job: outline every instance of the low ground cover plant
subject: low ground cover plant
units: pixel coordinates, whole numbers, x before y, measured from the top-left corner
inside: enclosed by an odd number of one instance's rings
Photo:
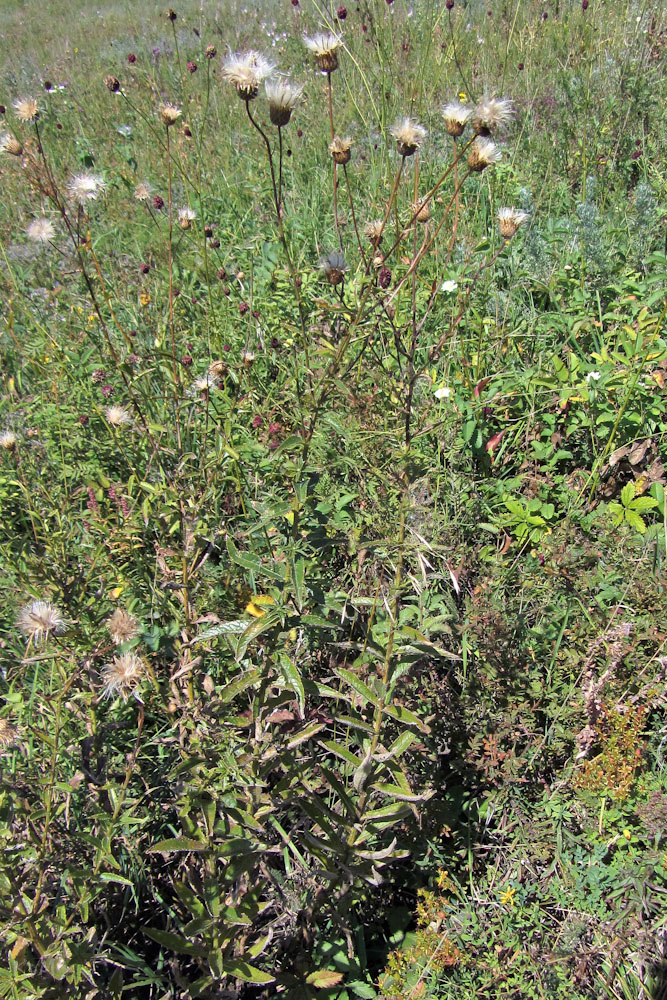
[[[3,645],[0,683],[1,995],[9,997],[558,997],[660,997],[664,991],[665,805],[665,438],[666,391],[664,193],[664,28],[658,6],[631,4],[607,23],[604,3],[506,5],[369,3],[321,8],[295,0],[247,12],[229,0],[222,18],[186,6],[134,23],[122,7],[78,29],[88,48],[49,55],[49,75],[9,66],[0,140],[3,189],[0,285],[3,294],[0,465]]]

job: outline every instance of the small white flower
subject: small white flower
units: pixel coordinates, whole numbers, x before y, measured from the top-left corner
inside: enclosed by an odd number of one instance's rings
[[[458,288],[458,283],[453,280],[445,280],[441,286],[440,290],[445,293],[449,294],[455,292]]]
[[[435,397],[440,400],[449,398],[452,393],[452,388],[444,386],[437,389],[434,393]]]
[[[586,376],[586,382],[589,383],[592,381],[598,381],[601,377],[601,372],[597,371],[590,371]]]

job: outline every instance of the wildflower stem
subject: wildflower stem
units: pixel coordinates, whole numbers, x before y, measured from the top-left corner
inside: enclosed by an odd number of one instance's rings
[[[279,206],[282,206],[282,189],[283,167],[283,150],[282,127],[278,127],[279,147],[279,168],[278,191],[278,202]]]
[[[346,184],[354,229],[361,256],[365,267],[367,267],[367,262],[365,253],[359,232],[349,177],[346,165],[344,163],[343,168]]]
[[[452,226],[452,232],[446,258],[446,264],[449,264],[455,244],[457,233],[460,203],[460,193],[458,185],[458,149],[457,138],[453,137],[454,156],[453,161],[453,181],[455,190],[454,211],[454,216]]]
[[[333,206],[335,226],[337,231],[339,246],[341,253],[343,250],[343,244],[338,214],[338,207],[337,190],[338,186],[337,169],[337,164],[335,160],[333,162]],[[335,134],[333,112],[332,79],[331,72],[327,72],[327,77],[328,105],[331,141],[333,142]]]
[[[169,127],[165,125],[166,131],[166,140],[168,183],[168,243],[169,319],[172,353],[172,365],[174,382],[175,400],[178,396],[179,376],[177,367],[176,354],[174,311],[173,266],[173,233],[172,178]],[[178,446],[180,450],[180,429],[177,421]]]
[[[420,250],[411,263],[406,273],[398,284],[393,290],[391,298],[395,298],[398,293],[407,280],[416,269],[423,258],[433,244],[445,223],[457,193],[463,185],[470,174],[469,170],[464,176],[460,183],[457,187],[444,212],[442,218],[436,227],[432,235],[428,241],[425,241]]]
[[[448,176],[453,170],[455,165],[464,155],[474,140],[474,137],[463,147],[456,158],[455,162],[451,163],[447,168],[415,209],[411,218],[406,227],[407,228],[412,225],[423,208],[428,205]],[[400,236],[385,254],[385,260],[395,251],[400,242]]]
[[[253,126],[259,133],[264,141],[271,171],[271,183],[273,187],[273,198],[276,210],[276,222],[278,226],[278,232],[287,260],[287,266],[292,280],[299,316],[308,377],[310,380],[310,362],[308,356],[308,350],[306,330],[306,319],[303,309],[296,271],[285,232],[280,201],[280,194],[276,185],[276,175],[273,163],[273,156],[270,143],[267,135],[253,117],[250,108],[250,101],[245,101],[245,105],[248,116]],[[299,369],[296,356],[296,346],[293,343],[295,388],[299,413],[303,423],[303,407],[299,377]],[[281,140],[280,153],[282,171],[282,129],[277,129]]]
[[[250,100],[245,100],[244,102],[247,114],[253,126],[263,139],[267,152],[271,178],[275,208],[279,224],[281,219],[281,209],[278,189],[276,181],[274,164],[272,151],[269,139],[266,134],[258,123],[254,118],[250,110]]]

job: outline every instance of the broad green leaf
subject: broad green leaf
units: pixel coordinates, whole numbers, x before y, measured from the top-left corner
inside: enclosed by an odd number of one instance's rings
[[[634,481],[629,481],[623,488],[621,492],[621,502],[624,507],[628,507],[635,496],[635,485]]]
[[[635,512],[632,508],[628,508],[625,513],[625,519],[629,525],[642,534],[646,533],[646,524],[640,515]]]

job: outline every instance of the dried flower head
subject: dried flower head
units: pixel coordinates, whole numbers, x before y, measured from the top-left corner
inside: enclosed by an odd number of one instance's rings
[[[153,190],[150,184],[145,181],[141,181],[136,185],[134,193],[135,199],[142,201],[148,201],[152,196]]]
[[[39,118],[40,110],[37,101],[33,98],[17,98],[13,103],[13,107],[16,115],[19,120],[26,123],[35,121]]]
[[[115,427],[123,427],[128,426],[132,423],[132,419],[129,413],[124,407],[117,405],[109,406],[105,411],[105,417],[108,423]]]
[[[191,228],[192,224],[196,217],[196,213],[189,207],[184,207],[178,210],[178,218],[179,224],[183,229],[187,229]]]
[[[322,72],[331,73],[338,67],[338,50],[342,43],[342,39],[338,36],[331,32],[319,32],[312,36],[304,36],[303,41],[307,48],[314,56],[318,67]]]
[[[511,207],[500,208],[497,214],[497,218],[501,236],[508,240],[512,238],[520,227],[528,222],[530,217],[527,213]]]
[[[442,113],[446,129],[449,135],[454,137],[458,137],[462,134],[467,123],[472,115],[472,110],[456,100],[455,102],[448,103],[443,109]]]
[[[234,85],[239,96],[246,101],[253,99],[257,96],[260,84],[270,76],[275,67],[258,52],[252,50],[242,53],[230,54],[224,62],[222,70],[223,78]]]
[[[266,96],[269,103],[269,112],[271,123],[281,128],[289,123],[293,111],[301,97],[303,90],[303,86],[293,85],[286,81],[266,82],[265,86]]]
[[[364,234],[372,245],[377,248],[381,244],[384,228],[383,220],[373,220],[366,223],[364,227]]]
[[[342,165],[347,164],[351,158],[351,147],[353,143],[352,139],[348,137],[344,138],[336,135],[333,139],[329,146],[329,150],[335,163]]]
[[[3,749],[12,745],[16,740],[17,736],[17,732],[15,728],[8,720],[3,718],[4,719],[0,719],[0,748]]]
[[[168,128],[175,124],[181,116],[182,112],[180,108],[170,103],[166,103],[160,107],[160,116],[163,124]]]
[[[6,132],[0,133],[0,152],[7,152],[14,156],[20,156],[23,151],[23,146],[14,136]]]
[[[15,450],[17,443],[17,438],[15,433],[11,430],[7,430],[0,435],[0,447],[4,450],[11,451]]]
[[[52,222],[48,218],[40,217],[31,221],[26,229],[26,233],[29,239],[38,243],[49,243],[54,239],[56,231]]]
[[[102,679],[104,684],[102,696],[109,698],[122,697],[124,701],[135,691],[145,674],[145,666],[143,660],[136,653],[128,652],[114,658],[111,663],[105,665],[102,670]]]
[[[489,98],[482,101],[474,110],[472,114],[472,125],[475,135],[488,136],[512,118],[513,113],[511,101],[505,99]]]
[[[209,365],[208,372],[213,379],[218,379],[222,377],[227,373],[228,369],[227,363],[219,359],[214,361]]]
[[[85,172],[73,176],[68,183],[67,189],[70,199],[80,206],[84,208],[87,202],[94,200],[106,191],[106,183],[100,175]]]
[[[422,202],[415,202],[412,207],[412,213],[416,220],[421,223],[425,223],[429,221],[431,217],[431,202],[420,203]]]
[[[210,60],[214,58],[217,54],[217,49],[214,45],[210,44],[206,46],[205,53],[205,57]]]
[[[404,157],[412,156],[422,145],[427,135],[427,130],[421,125],[409,117],[405,117],[397,122],[390,130],[391,135],[396,139],[398,151]]]
[[[469,169],[473,172],[481,172],[488,167],[493,165],[501,159],[501,152],[494,142],[489,139],[483,138],[477,138],[470,147],[468,155],[468,163]]]
[[[117,608],[111,615],[107,621],[107,626],[113,642],[117,645],[130,641],[138,635],[138,624],[136,618],[123,609]]]
[[[40,600],[33,600],[20,611],[17,621],[18,627],[28,639],[38,644],[45,640],[50,634],[60,634],[66,630],[66,622],[58,608],[48,602]]]
[[[110,75],[106,75],[104,79],[104,83],[107,88],[110,92],[114,93],[118,93],[121,89],[119,80],[114,76]]]
[[[215,376],[210,371],[203,375],[195,378],[188,391],[188,395],[192,397],[198,397],[207,399],[211,389],[216,388],[217,381]]]
[[[347,268],[343,253],[339,252],[331,252],[320,260],[320,267],[324,273],[329,283],[334,286],[342,282]]]
[[[255,360],[255,353],[247,349],[241,352],[241,359],[245,367],[251,367]]]

